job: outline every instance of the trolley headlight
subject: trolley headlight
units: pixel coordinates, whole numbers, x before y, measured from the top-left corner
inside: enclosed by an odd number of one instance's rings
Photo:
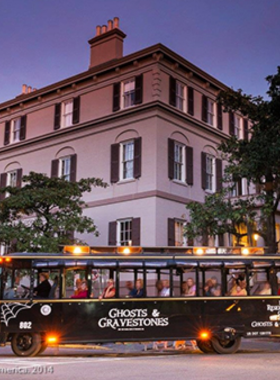
[[[210,332],[208,331],[201,331],[199,335],[199,339],[204,340],[209,340],[211,336]]]

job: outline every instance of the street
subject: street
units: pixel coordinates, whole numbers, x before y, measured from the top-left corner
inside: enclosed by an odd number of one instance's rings
[[[41,355],[34,358],[22,358],[14,356],[9,346],[0,349],[0,375],[2,380],[11,379],[15,380],[24,379],[49,379],[56,380],[65,378],[69,380],[76,379],[115,380],[124,379],[143,380],[155,379],[166,380],[175,379],[202,380],[215,379],[239,380],[252,377],[256,380],[273,380],[279,378],[280,342],[264,340],[243,340],[241,347],[237,354],[223,356],[215,354],[206,355],[195,349],[190,345],[184,351],[175,351],[171,347],[166,351],[143,350],[144,346],[139,344],[131,345],[113,345],[96,349],[87,349],[79,347],[71,348],[49,348]]]

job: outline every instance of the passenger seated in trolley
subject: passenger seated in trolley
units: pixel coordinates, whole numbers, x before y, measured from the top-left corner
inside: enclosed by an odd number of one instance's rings
[[[261,295],[272,295],[272,290],[269,282],[267,281],[263,283],[261,289],[258,294]]]
[[[135,288],[131,290],[130,295],[131,293],[131,297],[138,298],[144,297],[144,296],[143,279],[137,279],[135,284]]]
[[[246,282],[243,275],[242,274],[235,277],[233,277],[233,286],[230,292],[230,295],[233,296],[247,296],[246,283]]]
[[[168,297],[170,296],[170,292],[169,281],[167,280],[163,280],[162,283],[163,287],[160,293],[160,296],[163,297]]]
[[[195,296],[196,294],[196,286],[194,280],[192,278],[188,278],[187,281],[187,286],[188,288],[186,296]]]
[[[14,286],[12,287],[8,287],[8,288],[4,290],[4,299],[13,299],[22,298],[25,296],[25,292],[23,288],[20,284],[20,276],[21,275],[17,274],[15,276]]]
[[[108,281],[107,279],[107,286],[99,297],[99,299],[104,299],[111,298],[115,297],[116,290],[114,286],[114,281],[113,279],[109,279]]]
[[[48,282],[49,276],[49,274],[45,272],[41,272],[39,275],[39,285],[33,289],[34,293],[34,296],[37,298],[48,298],[51,289],[51,285],[49,281]]]
[[[76,282],[76,285],[78,280],[79,280],[78,286],[76,292],[75,290],[75,294],[70,297],[72,298],[79,299],[83,298],[87,298],[87,296],[88,290],[87,285],[85,280],[81,281],[83,280],[78,279]]]

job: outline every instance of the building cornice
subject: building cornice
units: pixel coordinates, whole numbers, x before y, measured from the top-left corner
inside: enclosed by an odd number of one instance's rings
[[[228,89],[228,87],[187,60],[165,46],[159,43],[121,58],[112,60],[103,64],[99,65],[79,74],[75,75],[63,80],[29,93],[20,95],[15,98],[0,104],[0,112],[21,105],[21,106],[30,101],[42,100],[43,97],[54,93],[70,86],[79,84],[92,79],[97,76],[103,75],[112,71],[116,72],[116,68],[121,68],[132,64],[136,61],[140,61],[149,57],[155,60],[166,60],[172,63],[176,64],[176,69],[181,68],[189,72],[194,76],[208,83],[217,90],[223,89],[224,90]]]

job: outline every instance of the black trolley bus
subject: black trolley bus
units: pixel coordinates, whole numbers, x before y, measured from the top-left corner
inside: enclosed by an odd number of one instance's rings
[[[101,247],[67,246],[61,254],[42,254],[16,253],[0,257],[0,311],[1,315],[0,330],[0,345],[4,346],[10,341],[13,352],[19,356],[34,356],[44,351],[48,345],[75,343],[81,344],[115,342],[196,340],[199,348],[204,353],[215,352],[221,354],[229,354],[238,351],[241,338],[280,337],[280,297],[278,293],[278,276],[280,272],[280,256],[273,254],[265,254],[262,248],[161,247],[153,248],[131,247]],[[39,297],[36,290],[41,272],[46,273],[51,287],[47,297]],[[109,298],[104,298],[108,279],[113,282],[114,294]],[[79,296],[76,289],[77,279],[86,285],[83,297]],[[137,281],[142,285],[141,296],[132,291]],[[161,287],[164,282],[169,291],[163,295]]]

